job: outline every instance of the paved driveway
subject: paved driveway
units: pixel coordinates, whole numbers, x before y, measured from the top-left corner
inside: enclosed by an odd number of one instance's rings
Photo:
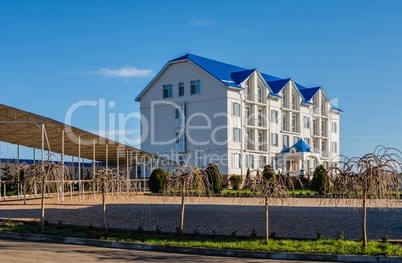
[[[321,206],[318,199],[297,199],[295,204],[284,206],[272,206],[269,210],[269,222],[270,232],[276,232],[276,237],[297,238],[316,238],[317,232],[321,232],[324,238],[335,238],[340,230],[344,231],[345,238],[359,239],[361,234],[361,209]],[[254,229],[259,236],[264,236],[264,208],[257,199],[237,198],[188,198],[185,213],[185,233],[193,233],[196,228],[201,234],[210,234],[214,231],[219,235],[228,235],[236,231],[237,235],[249,236]],[[179,223],[180,207],[179,198],[171,198],[142,195],[134,195],[127,198],[109,196],[107,208],[107,218],[110,228],[133,229],[140,227],[147,231],[154,231],[159,224],[163,232],[175,232]],[[102,210],[99,198],[95,201],[92,196],[87,196],[85,200],[78,201],[76,196],[71,199],[67,197],[64,205],[53,198],[47,199],[46,210],[46,218],[49,222],[56,223],[61,220],[63,224],[102,226]],[[381,239],[381,235],[387,235],[391,239],[402,239],[402,215],[399,209],[391,209],[386,212],[371,207],[368,212],[368,239]],[[6,218],[28,220],[40,220],[40,201],[36,200],[29,200],[25,206],[21,200],[15,201],[0,201],[0,218]]]

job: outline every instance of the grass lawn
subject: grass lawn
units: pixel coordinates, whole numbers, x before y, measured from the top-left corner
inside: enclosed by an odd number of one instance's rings
[[[102,232],[90,227],[77,227],[65,226],[61,225],[47,225],[45,234],[51,235],[71,237],[87,238],[126,242],[132,242],[146,244],[188,247],[196,247],[220,249],[226,249],[256,251],[283,252],[304,253],[366,255],[402,256],[402,251],[401,244],[395,244],[387,242],[380,242],[370,241],[366,249],[362,249],[361,242],[352,241],[334,240],[278,240],[272,239],[266,244],[262,237],[251,238],[231,237],[191,235],[185,235],[179,238],[176,234],[152,233],[146,233],[139,229],[136,231],[127,232],[117,231]],[[14,223],[7,221],[3,221],[0,225],[0,231],[4,231],[28,233],[39,233],[40,229],[37,223]]]

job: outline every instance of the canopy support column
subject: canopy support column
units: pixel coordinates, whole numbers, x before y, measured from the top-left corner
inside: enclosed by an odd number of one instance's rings
[[[135,156],[135,189],[137,195],[138,189],[138,154],[136,151]]]
[[[126,152],[126,175],[127,179],[126,177],[127,182],[126,183],[127,193],[129,193],[130,185],[130,176],[129,161],[129,154],[127,149]]]
[[[65,139],[64,141],[65,132],[63,128],[62,133],[62,144],[61,161],[61,195],[62,203],[64,203],[64,180],[65,174],[64,157],[64,147]]]
[[[78,191],[79,199],[80,201],[82,197],[81,194],[81,189],[82,185],[81,178],[81,136],[79,136],[78,139],[78,170],[79,184]]]
[[[42,150],[41,155],[42,155],[41,166],[41,230],[42,234],[44,232],[44,228],[45,208],[45,199],[44,195],[45,185],[45,167],[44,169],[45,153],[44,147],[45,127],[43,123],[41,126],[41,146]]]
[[[93,189],[93,196],[95,201],[96,195],[96,191],[95,187],[96,189],[95,178],[95,161],[96,155],[95,157],[96,151],[95,152],[96,145],[96,141],[94,138],[93,143],[93,154],[92,167],[92,171],[93,187],[92,185]]]

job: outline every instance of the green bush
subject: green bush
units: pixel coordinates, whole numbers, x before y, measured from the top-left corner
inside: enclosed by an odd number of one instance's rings
[[[321,195],[328,191],[329,187],[329,179],[327,173],[326,175],[326,170],[323,165],[319,165],[315,170],[310,185],[310,190],[318,192],[319,195]]]
[[[218,194],[222,192],[223,188],[223,179],[221,174],[216,163],[211,163],[206,167],[204,171],[205,171],[206,178],[213,189],[214,193],[214,194]]]
[[[152,193],[162,193],[165,188],[166,188],[167,182],[167,174],[163,169],[159,168],[155,169],[154,169],[151,174],[149,180],[149,188]]]
[[[242,177],[239,175],[234,175],[229,178],[229,182],[231,183],[233,191],[234,190],[239,190],[241,186],[242,182]]]
[[[263,170],[263,174],[262,174],[264,178],[268,180],[274,177],[275,177],[275,172],[273,168],[272,169],[271,165],[265,165]]]

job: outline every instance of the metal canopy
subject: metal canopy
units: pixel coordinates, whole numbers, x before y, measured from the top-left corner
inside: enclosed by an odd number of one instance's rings
[[[80,129],[65,124],[46,117],[35,114],[8,106],[0,104],[0,141],[11,143],[28,147],[42,149],[41,125],[44,124],[47,137],[45,144],[45,150],[61,154],[63,145],[63,130],[64,132],[64,155],[79,156],[90,160],[94,160],[94,149],[96,161],[125,164],[128,160],[131,164],[137,160],[140,162],[149,161],[150,159],[168,161],[156,155],[137,149]],[[80,138],[80,144],[78,138]]]

